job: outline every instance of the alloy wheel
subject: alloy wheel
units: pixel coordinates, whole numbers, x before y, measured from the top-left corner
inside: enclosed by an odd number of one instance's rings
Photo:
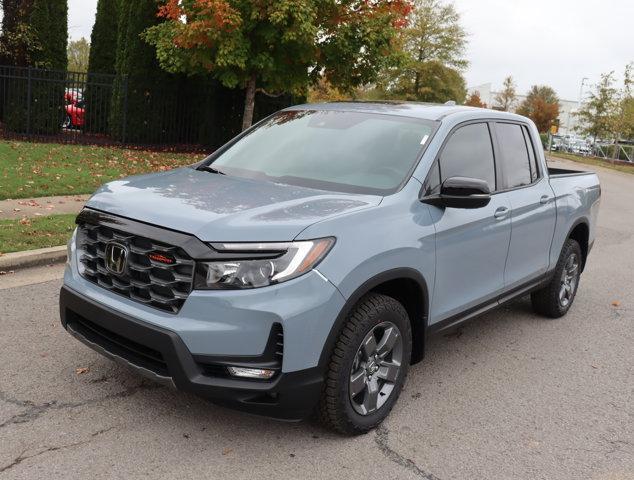
[[[564,308],[568,307],[572,301],[576,290],[578,280],[580,263],[577,254],[572,253],[568,258],[564,266],[561,278],[559,294],[559,299],[560,305]]]
[[[390,396],[399,377],[403,356],[403,338],[399,329],[393,322],[383,322],[375,327],[367,334],[357,351],[350,371],[349,388],[349,395],[352,406],[357,413],[364,416],[374,413],[383,406]]]

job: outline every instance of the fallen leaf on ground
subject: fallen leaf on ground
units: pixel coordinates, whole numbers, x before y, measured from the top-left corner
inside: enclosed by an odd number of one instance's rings
[[[76,373],[77,375],[84,374],[88,372],[89,372],[89,368],[87,367],[76,368]]]
[[[224,450],[223,448],[222,455],[226,455],[232,452],[234,450],[231,448],[225,448]]]
[[[22,210],[18,208],[14,208],[13,210],[14,212],[18,212]]]
[[[621,305],[621,302],[616,300],[611,303],[612,306],[617,307]]]

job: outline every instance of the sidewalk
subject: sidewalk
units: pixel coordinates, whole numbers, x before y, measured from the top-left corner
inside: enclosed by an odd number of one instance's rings
[[[57,214],[67,214],[78,213],[91,195],[70,195],[68,196],[59,196],[35,198],[0,200],[0,220],[6,220],[24,218],[24,217],[31,218],[41,216]]]

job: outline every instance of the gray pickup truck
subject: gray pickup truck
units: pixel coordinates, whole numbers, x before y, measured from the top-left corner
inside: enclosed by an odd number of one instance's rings
[[[61,322],[68,332],[95,350],[159,382],[198,394],[221,404],[273,417],[297,421],[316,411],[328,426],[351,435],[367,431],[383,421],[399,397],[410,366],[423,358],[426,338],[515,298],[530,294],[536,313],[559,318],[571,308],[594,238],[601,191],[596,174],[548,168],[537,130],[529,119],[508,113],[464,107],[414,104],[337,103],[298,106],[276,113],[234,139],[205,160],[188,168],[112,181],[98,190],[78,217],[60,298]]]

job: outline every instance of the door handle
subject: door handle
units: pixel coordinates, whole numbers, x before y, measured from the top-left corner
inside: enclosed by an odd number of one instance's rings
[[[540,199],[540,204],[544,205],[549,203],[551,199],[551,197],[547,195],[543,195]]]
[[[506,207],[500,207],[495,211],[494,216],[494,218],[500,220],[504,219],[507,217],[510,210]]]

